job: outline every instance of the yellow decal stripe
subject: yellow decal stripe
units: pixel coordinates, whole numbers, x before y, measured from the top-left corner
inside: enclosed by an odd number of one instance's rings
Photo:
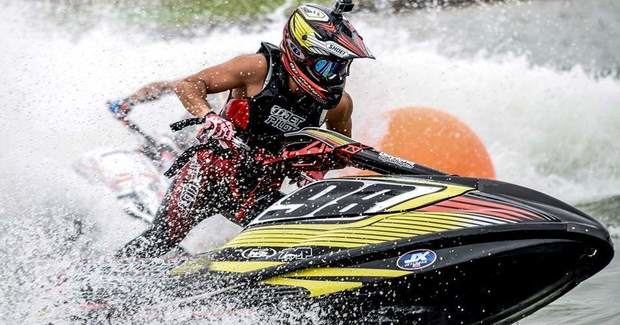
[[[403,236],[381,236],[361,233],[356,230],[348,230],[346,231],[331,231],[323,235],[314,237],[313,240],[316,239],[320,240],[327,238],[334,238],[341,241],[358,240],[365,242],[370,240],[381,241],[386,241],[398,239]]]
[[[338,229],[358,228],[367,226],[396,214],[382,214],[354,222],[346,224],[300,224],[280,225],[276,225],[266,226],[258,228],[253,228],[256,230],[261,229],[266,229],[284,231],[295,230],[299,229],[304,230],[317,230],[324,231]]]
[[[292,18],[291,22],[292,26],[291,27],[293,35],[298,42],[303,46],[308,49],[311,45],[310,40],[309,42],[310,37],[306,37],[304,40],[304,35],[309,35],[314,36],[315,33],[313,28],[307,23],[299,13],[295,13]]]
[[[296,245],[289,242],[262,242],[253,241],[249,242],[231,242],[221,247],[224,248],[233,248],[254,247],[279,247],[284,248],[296,246]],[[324,245],[327,246],[332,246],[330,245]],[[336,247],[341,247],[339,246],[333,246]]]
[[[226,272],[242,273],[249,272],[283,264],[283,262],[265,261],[213,261],[209,266],[209,270],[213,271]]]
[[[261,247],[270,246],[285,247],[294,245],[303,241],[299,240],[295,240],[293,239],[289,240],[285,239],[261,240],[250,238],[248,239],[243,238],[239,239],[235,239],[225,245],[224,247],[235,247],[239,245],[246,245]]]
[[[283,275],[283,277],[397,277],[407,275],[412,273],[408,271],[384,269],[362,268],[336,268],[327,267],[325,268],[312,268],[288,273]],[[242,273],[258,270],[270,267],[284,264],[284,262],[268,261],[213,261],[209,264],[202,260],[201,266],[205,266],[208,264],[210,271]]]
[[[407,210],[421,207],[435,202],[445,200],[457,196],[461,195],[466,192],[472,190],[472,188],[468,187],[453,185],[445,185],[446,187],[444,190],[417,197],[389,208],[387,211],[391,211],[391,212]]]
[[[420,231],[437,232],[450,230],[462,228],[463,227],[451,226],[443,226],[439,224],[433,223],[429,223],[425,224],[412,221],[392,220],[389,220],[380,222],[378,225],[388,226],[395,227],[401,226],[408,227],[411,229]]]
[[[195,260],[191,260],[184,263],[174,268],[169,273],[174,276],[181,276],[187,274],[191,274],[196,272],[207,267],[212,262],[208,258],[204,257]]]
[[[330,224],[287,224],[285,225],[273,225],[263,226],[252,228],[248,231],[262,230],[266,230],[287,231],[291,230],[298,231],[296,230],[307,231],[316,231],[320,232],[337,228],[340,226],[344,226],[346,225]]]
[[[330,235],[339,236],[355,236],[363,238],[368,238],[384,240],[391,240],[398,239],[404,237],[410,236],[410,233],[397,232],[383,231],[367,229],[371,227],[367,227],[363,229],[350,229],[338,230],[330,231]]]
[[[282,276],[289,277],[397,277],[410,274],[411,272],[407,271],[384,269],[360,268],[312,268],[289,273]]]
[[[272,239],[279,240],[304,240],[315,235],[292,235],[286,232],[281,232],[280,234],[270,233],[255,232],[251,233],[244,234],[243,239],[264,240],[268,240]]]
[[[283,234],[281,229],[272,229],[258,228],[254,228],[256,229],[251,229],[244,231],[244,234],[252,234],[256,233],[267,234],[276,234],[281,235]],[[304,235],[311,236],[319,234],[323,231],[319,230],[312,230],[286,229],[286,234],[293,235]]]
[[[355,248],[365,246],[368,244],[366,243],[359,243],[343,242],[323,241],[315,240],[317,241],[307,242],[303,244],[295,245],[298,246],[321,246],[328,247],[349,248]]]
[[[378,228],[376,229],[383,228],[392,229],[406,231],[411,232],[418,235],[426,234],[430,232],[435,232],[437,231],[432,231],[414,228],[410,226],[406,225],[389,223],[381,223],[383,224],[378,224],[371,227],[369,228],[373,229]]]
[[[306,132],[310,134],[314,134],[316,137],[323,138],[327,140],[332,142],[335,146],[339,146],[344,145],[349,143],[353,143],[354,142],[350,139],[339,134],[335,134],[325,131],[321,129],[314,129],[310,130],[306,130]]]
[[[289,240],[285,239],[271,240],[260,240],[249,238],[251,239],[234,240],[229,244],[253,244],[256,246],[263,246],[281,243],[283,244],[294,245],[303,241],[299,240]]]
[[[323,281],[297,279],[293,279],[281,277],[276,277],[263,281],[264,284],[277,285],[298,287],[302,287],[306,289],[310,292],[310,297],[315,297],[328,294],[357,288],[362,286],[361,282]]]
[[[474,221],[467,223],[470,219],[465,216],[456,215],[452,216],[445,215],[439,216],[428,213],[400,213],[402,214],[384,216],[379,220],[369,225],[356,228],[350,225],[333,225],[334,229],[322,231],[314,235],[290,235],[285,227],[279,230],[270,229],[269,233],[263,234],[259,228],[250,233],[242,233],[224,247],[272,246],[277,247],[310,246],[347,247],[358,247],[362,244],[367,245],[432,233],[447,231],[475,226]],[[304,225],[308,227],[312,225]]]
[[[329,233],[323,236],[318,236],[310,240],[308,240],[298,243],[302,245],[309,243],[312,243],[316,241],[322,241],[351,243],[370,244],[383,242],[385,240],[378,240],[366,238],[356,238],[348,237],[344,238],[339,236],[333,236]]]

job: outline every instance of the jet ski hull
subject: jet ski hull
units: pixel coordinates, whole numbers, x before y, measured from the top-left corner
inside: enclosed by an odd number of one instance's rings
[[[613,257],[613,248],[609,235],[601,224],[571,206],[538,192],[502,182],[445,176],[421,177],[404,177],[399,176],[338,179],[315,183],[282,199],[264,212],[240,234],[222,248],[202,258],[178,267],[173,273],[187,279],[206,273],[228,276],[231,290],[221,290],[218,294],[240,290],[243,295],[259,292],[261,302],[286,298],[320,303],[332,311],[335,318],[374,321],[386,320],[428,323],[491,323],[515,321],[548,304],[603,268]],[[376,201],[371,204],[356,204],[365,201]]]

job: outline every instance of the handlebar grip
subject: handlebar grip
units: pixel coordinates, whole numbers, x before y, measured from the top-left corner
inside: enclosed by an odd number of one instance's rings
[[[175,132],[183,129],[189,126],[197,125],[203,123],[204,123],[204,118],[189,118],[170,124],[170,126],[171,130]]]
[[[170,177],[174,176],[198,151],[208,149],[213,150],[214,153],[222,155],[227,153],[229,148],[226,148],[221,145],[219,140],[210,138],[204,143],[199,143],[190,147],[183,152],[179,156],[168,170],[164,174],[165,176]],[[202,118],[192,118],[181,120],[170,125],[170,128],[174,131],[178,131],[189,126],[196,125],[204,123],[205,119],[204,117]],[[233,137],[232,142],[235,146],[244,150],[249,151],[250,147],[238,137]]]

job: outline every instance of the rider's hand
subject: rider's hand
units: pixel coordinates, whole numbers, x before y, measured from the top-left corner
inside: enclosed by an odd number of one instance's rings
[[[231,141],[235,135],[236,132],[233,124],[221,116],[213,112],[209,112],[205,117],[205,120],[203,125],[198,132],[197,138],[201,141],[204,142],[209,139],[221,140],[226,141]]]
[[[109,101],[106,103],[109,110],[117,119],[121,120],[125,119],[131,110],[133,106],[133,104],[127,99],[121,99],[119,100],[115,100]]]

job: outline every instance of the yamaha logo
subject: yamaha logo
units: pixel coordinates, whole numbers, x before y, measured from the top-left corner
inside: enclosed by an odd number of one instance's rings
[[[397,261],[397,266],[402,269],[407,270],[418,270],[426,268],[430,266],[435,262],[437,258],[437,254],[433,251],[428,249],[419,249],[401,255]]]

